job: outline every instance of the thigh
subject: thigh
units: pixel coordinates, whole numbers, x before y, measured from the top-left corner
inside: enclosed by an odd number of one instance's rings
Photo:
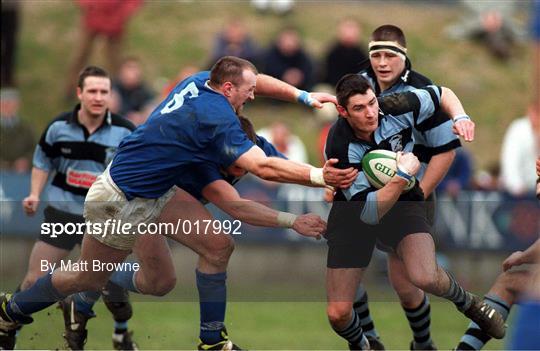
[[[428,233],[417,233],[413,234],[410,234],[404,237],[399,243],[397,247],[397,254],[404,264],[408,272],[411,272],[411,269],[418,270],[422,270],[431,273],[435,272],[437,269],[437,265],[435,251],[435,247],[432,236]]]
[[[351,306],[355,299],[356,293],[364,271],[364,268],[336,268],[338,269],[328,268],[327,270],[326,281],[327,299],[329,304],[342,303],[350,303]]]
[[[171,223],[175,228],[179,221],[183,222],[188,221],[190,225],[182,226],[177,227],[191,230],[187,231],[181,231],[176,233],[168,234],[168,237],[188,247],[199,254],[209,251],[217,250],[232,245],[233,240],[231,236],[220,232],[214,233],[211,225],[207,228],[203,221],[214,220],[212,215],[199,201],[182,189],[178,188],[173,196],[166,204],[158,219],[159,223]],[[200,225],[194,225],[197,221]]]
[[[133,251],[141,264],[141,270],[144,273],[148,273],[158,275],[175,275],[175,270],[170,249],[165,236],[159,235],[145,234],[139,236],[136,241]]]
[[[41,271],[44,275],[46,271],[41,270],[41,264],[44,259],[48,263],[57,263],[61,260],[68,256],[70,252],[69,250],[62,249],[54,246],[42,241],[36,241],[31,252],[29,259],[28,273]]]

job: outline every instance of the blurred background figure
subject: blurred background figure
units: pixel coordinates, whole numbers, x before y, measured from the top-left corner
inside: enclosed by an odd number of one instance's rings
[[[20,99],[18,91],[12,88],[8,89],[1,89],[0,94],[1,117],[0,122],[0,169],[14,171],[20,173],[27,172],[30,170],[35,140],[33,131],[29,124],[20,119],[19,115]]]
[[[477,40],[485,44],[493,56],[502,60],[507,60],[512,54],[514,46],[517,42],[524,41],[526,34],[522,26],[517,23],[513,17],[516,9],[517,1],[477,0],[461,0],[468,11],[468,15],[464,16],[461,21],[447,28],[447,34],[454,39],[470,39]]]
[[[284,15],[289,14],[292,10],[294,6],[295,0],[251,0],[251,4],[258,12],[262,13],[266,13],[270,11],[274,12],[276,14],[280,15]]]
[[[189,64],[182,67],[175,78],[170,81],[166,83],[161,92],[160,96],[160,100],[163,100],[174,88],[178,83],[182,81],[186,78],[202,70],[195,65]]]
[[[540,154],[540,110],[537,102],[535,101],[529,105],[527,112],[527,116],[514,120],[509,126],[504,137],[501,152],[501,180],[503,189],[515,196],[520,196],[525,194],[534,193],[536,184],[535,161]]]
[[[273,124],[266,128],[261,129],[257,131],[257,135],[262,136],[275,146],[275,148],[289,159],[298,162],[307,163],[308,161],[306,150],[305,146],[300,138],[292,133],[286,124],[282,122],[274,122]]]
[[[362,31],[358,22],[352,18],[345,18],[338,23],[337,37],[325,55],[324,64],[322,73],[323,77],[322,81],[334,87],[341,77],[346,74],[360,71],[360,63],[367,59],[368,57],[364,48],[365,46],[361,41],[362,35]]]
[[[108,61],[107,69],[113,77],[117,72],[122,54],[122,44],[124,37],[126,27],[129,20],[141,5],[143,0],[77,0],[81,10],[81,32],[74,58],[67,77],[65,94],[67,99],[74,98],[75,84],[78,74],[86,64],[91,54],[94,42],[96,38],[101,36],[105,39],[106,49],[106,57]]]
[[[314,82],[313,60],[303,47],[298,29],[291,27],[287,27],[279,32],[275,40],[264,57],[264,64],[263,73],[267,74],[284,81],[302,90],[310,90]]]
[[[260,59],[260,51],[254,41],[249,34],[245,25],[241,20],[235,19],[228,22],[220,33],[218,33],[215,40],[210,62],[209,62],[208,67],[210,67],[220,58],[224,56],[236,56],[250,61],[258,67],[259,66],[258,62]]]
[[[113,97],[114,101],[110,107],[112,111],[123,116],[137,126],[143,123],[146,119],[154,106],[153,105],[155,94],[148,84],[144,80],[141,62],[137,57],[128,57],[122,61],[116,78],[113,82],[113,89],[114,93]]]
[[[446,175],[437,187],[437,194],[445,194],[455,199],[462,190],[470,190],[471,188],[472,174],[474,166],[471,154],[465,147],[456,148],[456,154],[453,162]]]
[[[490,163],[485,169],[481,169],[476,172],[474,176],[473,187],[475,190],[488,191],[496,191],[500,190],[500,166],[498,162],[496,163]]]
[[[13,87],[16,85],[15,76],[15,63],[17,36],[19,26],[20,2],[17,0],[2,0],[1,5],[1,42],[0,40],[1,48],[1,87]]]

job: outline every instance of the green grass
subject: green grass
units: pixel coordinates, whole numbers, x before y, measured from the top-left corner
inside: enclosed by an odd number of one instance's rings
[[[241,346],[251,349],[264,349],[341,350],[346,349],[345,343],[332,331],[327,322],[324,303],[290,302],[257,303],[253,302],[235,302],[228,305],[227,324],[232,340]],[[134,330],[136,340],[142,349],[193,349],[197,343],[198,331],[198,307],[197,303],[179,302],[136,302],[134,308],[135,313],[130,323],[130,329]],[[51,308],[35,315],[36,322],[24,328],[19,336],[18,349],[58,349],[63,347],[63,340],[61,336],[63,326],[61,312],[57,309]],[[407,349],[411,334],[405,318],[396,302],[373,302],[370,307],[377,327],[387,348],[392,349]],[[433,337],[440,349],[450,349],[454,347],[465,329],[467,322],[450,303],[435,301],[432,305],[432,325]],[[112,319],[102,303],[98,303],[96,307],[97,318],[89,321],[89,335],[87,349],[111,349]],[[490,341],[488,349],[503,349],[503,341]]]
[[[362,23],[366,37],[375,27],[389,22],[401,26],[407,34],[410,57],[414,68],[430,77],[436,82],[452,88],[461,98],[467,110],[477,123],[477,141],[470,146],[478,163],[482,166],[498,161],[500,145],[504,131],[511,120],[524,114],[530,95],[531,52],[526,45],[516,49],[514,57],[507,63],[499,63],[482,47],[470,42],[454,42],[447,39],[443,31],[445,26],[458,20],[462,14],[459,7],[430,6],[425,3],[303,1],[297,3],[295,12],[284,18],[277,16],[256,14],[245,1],[147,1],[130,23],[124,53],[141,57],[148,77],[156,81],[173,78],[184,64],[194,64],[202,66],[207,64],[214,35],[229,18],[242,18],[262,47],[267,44],[280,27],[290,23],[298,26],[303,34],[306,47],[319,59],[332,40],[338,19],[352,15]],[[22,116],[33,124],[39,133],[58,112],[71,108],[63,100],[66,72],[77,44],[79,10],[73,2],[53,0],[44,1],[26,0],[23,4],[22,21],[18,51],[18,79],[23,99]],[[290,120],[293,128],[306,141],[311,162],[317,162],[316,139],[318,126],[310,112],[289,107],[273,108],[260,106],[247,111],[259,127],[277,118]],[[98,44],[89,62],[104,65],[103,46]]]

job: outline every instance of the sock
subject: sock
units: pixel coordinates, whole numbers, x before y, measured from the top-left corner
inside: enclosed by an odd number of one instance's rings
[[[212,345],[222,341],[221,331],[224,327],[224,322],[226,306],[226,272],[211,274],[206,274],[196,270],[196,281],[199,294],[200,306],[200,338],[202,342],[208,345]]]
[[[80,292],[73,295],[73,299],[75,303],[76,309],[79,312],[87,316],[91,317],[95,317],[95,314],[93,310],[94,305],[100,297],[100,293],[96,291],[89,291],[85,292]]]
[[[432,340],[430,334],[430,306],[429,301],[426,295],[424,295],[424,298],[420,305],[415,308],[410,309],[403,307],[410,326],[412,331],[415,345],[415,349],[427,349],[427,346],[431,344]]]
[[[128,327],[128,321],[119,321],[115,320],[114,325],[114,334],[123,334],[127,331]]]
[[[42,310],[60,300],[64,299],[67,296],[58,292],[52,283],[52,275],[48,273],[41,277],[29,288],[13,295],[6,307],[6,311],[9,317],[16,321],[22,321],[30,315],[41,310]]]
[[[469,325],[464,335],[463,335],[457,348],[457,350],[479,350],[492,338],[481,330],[477,324],[471,321]],[[489,294],[485,296],[484,301],[502,315],[503,319],[506,320],[508,316],[510,310],[510,306],[503,300],[495,294]]]
[[[449,300],[453,302],[459,310],[463,312],[469,308],[472,302],[472,296],[463,289],[455,279],[452,274],[446,271],[446,273],[450,281],[450,285],[448,290],[441,297]]]
[[[109,280],[115,284],[131,292],[140,293],[140,292],[136,286],[136,279],[135,281],[136,274],[135,276],[136,271],[132,270],[117,270],[110,276]]]
[[[358,315],[360,319],[360,323],[363,331],[366,336],[370,336],[378,339],[379,335],[375,328],[373,321],[370,314],[368,303],[368,296],[362,284],[360,284],[357,293],[355,301],[353,305],[354,310]]]
[[[352,345],[358,345],[363,344],[367,342],[367,340],[364,334],[360,323],[360,319],[357,313],[353,309],[352,315],[352,319],[348,325],[342,330],[337,330],[333,325],[332,327],[337,334],[348,341]]]

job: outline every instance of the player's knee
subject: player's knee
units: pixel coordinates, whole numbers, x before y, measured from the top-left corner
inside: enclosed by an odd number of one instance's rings
[[[165,277],[161,277],[158,281],[153,284],[153,290],[151,294],[155,296],[163,296],[170,292],[172,290],[173,290],[176,284],[176,277],[174,276],[169,276]]]
[[[418,269],[413,272],[409,272],[409,276],[411,281],[414,286],[422,290],[429,292],[437,291],[438,283],[436,271],[432,271],[423,269]]]
[[[22,290],[25,290],[32,286],[41,276],[41,275],[33,273],[28,273],[23,280],[20,286],[21,291]]]
[[[229,259],[232,254],[234,250],[234,242],[231,240],[224,240],[219,243],[215,243],[213,246],[209,247],[204,251],[203,256],[206,261],[214,266],[220,267],[227,266]]]
[[[340,328],[347,324],[350,321],[352,308],[352,304],[342,303],[337,304],[329,304],[327,308],[327,313],[328,319],[331,325]]]

